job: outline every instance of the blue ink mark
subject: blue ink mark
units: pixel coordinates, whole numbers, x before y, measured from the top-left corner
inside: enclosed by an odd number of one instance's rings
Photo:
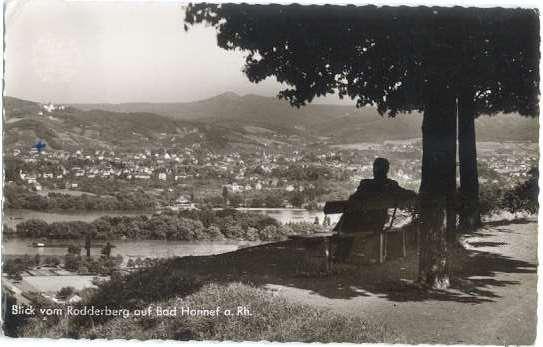
[[[37,149],[38,153],[40,153],[45,149],[46,145],[46,142],[45,144],[41,138],[40,140],[32,147]]]

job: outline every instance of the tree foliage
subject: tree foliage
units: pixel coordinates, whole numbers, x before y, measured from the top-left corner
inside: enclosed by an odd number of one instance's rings
[[[39,238],[46,237],[52,239],[76,239],[83,240],[89,235],[94,239],[105,240],[126,239],[175,240],[184,241],[232,239],[237,240],[272,240],[284,239],[289,235],[293,233],[292,229],[282,226],[273,218],[259,213],[243,212],[233,209],[217,210],[205,209],[203,210],[188,210],[177,213],[166,213],[149,216],[107,216],[101,217],[90,223],[79,221],[55,222],[49,224],[39,219],[30,219],[17,224],[16,229],[12,234],[22,237]],[[74,263],[81,254],[81,247],[78,243],[68,247],[69,262]],[[310,232],[319,232],[319,228],[313,228]],[[105,246],[105,251],[104,255],[109,254]]]
[[[206,23],[216,28],[218,46],[228,50],[241,50],[246,52],[244,71],[250,81],[256,83],[273,76],[287,87],[278,94],[298,108],[318,97],[337,92],[340,98],[348,97],[356,101],[357,106],[376,105],[379,113],[391,115],[416,110],[425,112],[422,128],[423,146],[421,193],[421,240],[419,275],[421,282],[441,288],[448,286],[446,239],[442,222],[447,209],[447,231],[453,231],[456,224],[454,197],[456,193],[456,150],[457,104],[470,104],[468,123],[472,125],[474,116],[481,113],[516,112],[525,115],[538,114],[539,56],[539,21],[537,9],[411,7],[265,5],[219,4],[189,4],[185,17],[185,30],[198,23]],[[462,142],[462,168],[475,167],[475,133],[463,131],[461,138],[471,140]],[[477,183],[475,170],[464,176],[463,190]]]
[[[63,287],[56,293],[56,297],[63,300],[69,299],[72,295],[76,293],[76,291],[74,287],[68,286],[67,287]]]
[[[8,184],[5,188],[6,207],[16,209],[49,210],[90,210],[94,211],[117,210],[146,210],[153,209],[156,204],[156,199],[142,191],[128,192],[121,192],[117,193],[113,196],[101,196],[86,194],[77,196],[66,194],[52,192],[45,196],[40,195],[32,191],[21,185],[15,184]]]
[[[377,105],[379,112],[393,116],[400,112],[423,110],[426,103],[425,97],[434,80],[444,81],[451,89],[459,91],[469,88],[475,92],[476,113],[517,112],[526,115],[538,114],[539,54],[539,22],[537,9],[411,7],[266,5],[224,4],[218,5],[203,3],[188,5],[185,17],[185,29],[198,23],[207,23],[217,28],[217,46],[229,50],[241,49],[246,52],[244,72],[251,82],[259,82],[271,76],[288,86],[278,94],[295,106],[305,105],[316,97],[337,92],[339,96],[355,99],[357,106]]]

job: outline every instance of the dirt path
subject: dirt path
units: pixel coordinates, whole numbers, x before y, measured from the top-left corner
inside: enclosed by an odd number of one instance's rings
[[[386,322],[388,327],[398,330],[401,336],[399,342],[408,343],[431,343],[484,344],[500,345],[509,344],[533,344],[536,333],[537,287],[537,222],[524,220],[513,222],[496,222],[488,225],[478,233],[465,240],[474,260],[468,267],[468,272],[453,289],[445,292],[437,292],[433,295],[420,297],[414,296],[403,297],[380,291],[373,291],[367,287],[361,288],[350,286],[349,290],[360,294],[346,298],[325,296],[309,289],[300,289],[300,287],[271,284],[267,287],[294,301],[328,308],[343,313],[363,316],[371,321],[375,320]]]

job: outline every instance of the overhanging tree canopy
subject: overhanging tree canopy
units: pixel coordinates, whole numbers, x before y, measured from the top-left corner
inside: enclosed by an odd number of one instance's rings
[[[336,92],[342,97],[348,96],[356,100],[358,106],[376,104],[380,112],[393,116],[400,112],[424,109],[424,88],[434,79],[443,79],[455,90],[470,88],[476,91],[475,100],[477,113],[517,112],[526,115],[538,114],[539,23],[537,11],[528,9],[498,9],[415,7],[263,5],[229,4],[190,4],[186,11],[185,23],[187,27],[203,21],[217,28],[217,46],[230,50],[239,49],[248,52],[244,71],[251,82],[259,82],[271,76],[288,85],[279,95],[299,107],[316,97]]]
[[[419,7],[331,6],[212,4],[190,4],[186,10],[185,27],[204,22],[216,28],[218,46],[228,50],[240,49],[247,52],[244,71],[250,81],[257,83],[270,76],[287,85],[278,95],[299,108],[317,97],[333,93],[356,100],[356,106],[376,105],[379,112],[393,117],[402,112],[424,111],[423,130],[423,151],[421,192],[428,196],[422,210],[426,244],[421,253],[421,273],[427,283],[446,282],[446,253],[442,223],[445,207],[451,205],[456,187],[456,108],[461,109],[465,121],[460,128],[461,137],[461,177],[465,180],[464,190],[469,192],[470,185],[477,184],[475,148],[474,117],[481,113],[516,112],[525,115],[538,115],[539,55],[539,21],[537,11],[528,9],[497,9]]]

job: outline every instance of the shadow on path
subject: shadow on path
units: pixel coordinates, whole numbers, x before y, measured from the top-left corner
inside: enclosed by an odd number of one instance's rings
[[[485,241],[471,242],[467,241],[470,246],[477,247],[498,247],[507,245],[507,243],[505,242]]]
[[[170,260],[172,267],[180,270],[205,282],[230,282],[237,281],[258,286],[279,285],[307,290],[328,298],[348,299],[353,297],[376,296],[397,302],[435,300],[474,304],[494,301],[499,297],[495,292],[495,287],[511,286],[521,284],[517,281],[498,279],[497,273],[536,273],[537,264],[511,258],[497,253],[466,249],[456,250],[450,259],[451,279],[451,288],[447,290],[429,290],[420,288],[413,283],[416,278],[418,265],[416,252],[412,242],[406,258],[398,258],[379,265],[347,266],[336,266],[331,273],[318,271],[320,265],[313,258],[309,264],[307,260],[308,249],[301,241],[290,240],[238,250],[234,252],[212,256],[174,258]],[[472,247],[505,247],[507,242],[471,242]],[[493,222],[494,227],[515,224],[507,220],[508,224]],[[486,232],[501,232],[501,230],[487,229]],[[520,219],[519,224],[528,223]]]
[[[522,224],[537,223],[537,221],[532,218],[521,217],[516,219],[511,220],[507,219],[494,221],[490,221],[483,223],[483,227],[488,227],[493,228],[499,226],[505,226],[514,224],[515,225]]]

